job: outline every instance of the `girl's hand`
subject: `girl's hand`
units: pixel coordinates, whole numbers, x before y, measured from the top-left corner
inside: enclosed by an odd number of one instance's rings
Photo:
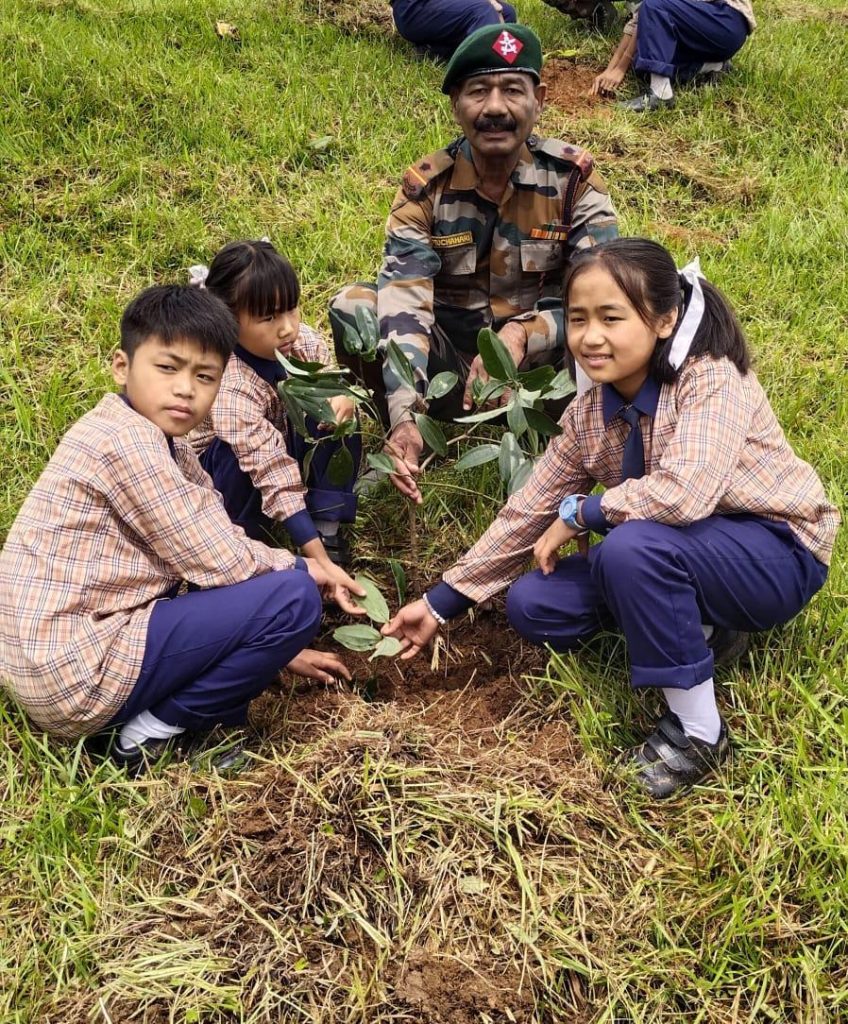
[[[428,610],[424,600],[418,600],[403,607],[388,623],[384,624],[381,630],[382,635],[395,637],[401,641],[402,660],[410,660],[433,638],[438,629],[438,622]]]
[[[605,71],[598,75],[594,80],[590,91],[590,95],[606,94],[615,94],[623,80],[625,72],[624,69],[608,67]]]
[[[574,530],[558,518],[536,543],[533,550],[534,557],[545,575],[549,574],[554,570],[560,548],[572,540],[577,539],[579,553],[585,557],[588,553],[588,535],[583,531]]]
[[[299,653],[286,667],[289,671],[301,677],[331,684],[335,679],[342,678],[350,681],[351,677],[350,672],[341,660],[336,655],[306,648]]]
[[[331,562],[328,558],[320,560],[312,557],[305,557],[307,570],[321,590],[323,598],[334,601],[345,613],[355,615],[365,615],[365,610],[354,603],[351,593],[364,598],[365,590],[360,586],[342,569]]]
[[[335,423],[323,423],[319,424],[320,428],[328,430],[333,429],[334,427],[350,420],[355,416],[355,402],[351,399],[343,395],[339,395],[328,399],[328,403],[333,411],[335,418]]]

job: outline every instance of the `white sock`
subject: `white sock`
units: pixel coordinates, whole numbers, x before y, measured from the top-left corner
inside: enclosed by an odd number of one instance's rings
[[[650,90],[656,96],[661,99],[671,99],[673,96],[673,91],[670,79],[666,76],[658,75],[652,73],[650,77]]]
[[[119,745],[122,750],[127,751],[133,747],[139,746],[148,739],[165,739],[182,734],[186,729],[182,727],[169,725],[156,717],[149,710],[145,710],[134,717],[124,724],[119,735]]]
[[[687,690],[672,688],[662,688],[670,710],[679,718],[684,732],[688,736],[715,743],[719,737],[721,722],[715,699],[713,677]]]
[[[338,532],[340,523],[337,521],[329,521],[314,519],[313,520],[316,530],[323,536],[335,536]]]
[[[721,72],[724,67],[724,61],[717,61],[715,62],[705,62],[700,69],[700,73]]]
[[[703,633],[705,641],[709,642],[709,641],[713,635],[715,628],[712,624],[703,624],[702,622],[701,626]]]

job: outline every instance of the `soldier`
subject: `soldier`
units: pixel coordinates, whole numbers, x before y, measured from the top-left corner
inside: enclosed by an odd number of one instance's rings
[[[617,236],[616,216],[606,188],[587,152],[559,141],[539,139],[532,132],[544,104],[545,86],[539,81],[542,58],[540,40],[528,26],[486,26],[468,37],[455,53],[446,70],[442,91],[450,96],[454,117],[464,133],[457,141],[408,168],[389,214],[384,260],[376,285],[360,284],[344,289],[331,301],[330,316],[339,360],[353,369],[377,395],[392,432],[387,450],[398,469],[391,479],[401,492],[417,503],[422,499],[416,481],[423,441],[412,414],[421,407],[428,380],[440,371],[454,370],[462,385],[430,404],[429,415],[448,421],[471,408],[473,381],[487,379],[477,349],[477,332],[488,325],[496,330],[518,365],[557,363],[563,356],[562,276],[571,253]],[[365,303],[378,315],[382,348],[392,339],[411,361],[417,389],[409,389],[387,363],[365,363],[346,354],[342,342],[345,325],[354,325],[356,305]]]

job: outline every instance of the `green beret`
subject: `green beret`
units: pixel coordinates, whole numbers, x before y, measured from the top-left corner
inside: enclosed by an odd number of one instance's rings
[[[441,91],[447,95],[453,86],[473,75],[512,71],[530,74],[537,83],[541,81],[542,52],[540,39],[528,25],[507,23],[484,26],[467,37],[455,51],[447,67]]]

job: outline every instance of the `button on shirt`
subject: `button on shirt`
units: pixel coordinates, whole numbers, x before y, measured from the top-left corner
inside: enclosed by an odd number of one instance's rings
[[[645,454],[646,476],[621,481],[622,460],[629,426],[616,414],[623,400],[609,385],[597,385],[571,403],[560,422],[564,432],[552,440],[527,484],[512,496],[480,540],[444,574],[443,581],[427,594],[436,611],[447,618],[505,588],[522,572],[540,535],[555,521],[560,500],[572,493],[588,493],[598,482],[608,489],[583,502],[582,515],[589,528],[600,533],[629,520],[650,520],[680,527],[713,515],[749,514],[784,522],[819,561],[829,564],[840,515],[828,498],[813,468],[794,454],[753,371],[743,376],[729,360],[704,356],[688,359],[674,383],[658,386],[650,379],[631,403],[640,409]]]

